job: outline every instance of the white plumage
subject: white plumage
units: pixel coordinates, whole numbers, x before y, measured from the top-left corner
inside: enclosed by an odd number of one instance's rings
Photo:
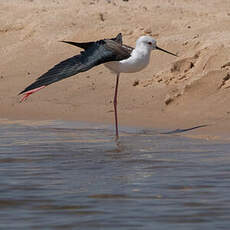
[[[141,36],[136,42],[136,46],[131,53],[131,56],[127,59],[126,59],[119,61],[114,61],[103,64],[113,72],[116,73],[132,73],[137,72],[145,68],[149,63],[150,58],[150,54],[152,50],[156,49],[156,42],[152,37],[148,36]]]

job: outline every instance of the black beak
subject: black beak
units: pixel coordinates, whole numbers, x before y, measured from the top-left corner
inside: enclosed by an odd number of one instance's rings
[[[177,56],[177,57],[179,56],[175,54],[161,48],[157,46],[156,45],[156,49],[160,50],[169,54],[174,55],[172,56]]]

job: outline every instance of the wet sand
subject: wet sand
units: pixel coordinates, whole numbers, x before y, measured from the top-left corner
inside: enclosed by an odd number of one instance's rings
[[[199,138],[228,139],[230,112],[230,95],[229,91],[230,81],[230,29],[229,25],[230,15],[230,2],[226,0],[195,1],[173,0],[166,1],[154,0],[139,1],[101,0],[84,1],[72,0],[65,1],[1,0],[0,5],[0,49],[1,54],[0,65],[0,117],[9,119],[36,120],[70,120],[113,124],[113,97],[115,78],[104,66],[99,66],[87,72],[54,84],[33,95],[24,103],[20,104],[17,94],[29,84],[55,64],[80,52],[79,49],[57,42],[61,40],[88,41],[114,37],[119,31],[123,33],[124,43],[135,47],[136,38],[146,33],[157,39],[159,46],[179,54],[178,58],[156,51],[152,52],[150,64],[144,71],[130,75],[125,73],[121,77],[119,95],[119,110],[120,124],[125,126],[173,129],[184,129],[202,125],[209,125],[203,128],[191,131],[190,135]]]

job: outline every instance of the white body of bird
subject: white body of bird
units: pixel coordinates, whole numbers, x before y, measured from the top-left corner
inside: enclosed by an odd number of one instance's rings
[[[124,60],[118,61],[114,61],[106,63],[104,65],[113,72],[118,73],[132,73],[137,72],[143,69],[149,64],[150,56],[151,51],[156,48],[156,42],[152,37],[146,36],[142,36],[136,41],[136,45],[135,49],[132,52],[130,57]]]

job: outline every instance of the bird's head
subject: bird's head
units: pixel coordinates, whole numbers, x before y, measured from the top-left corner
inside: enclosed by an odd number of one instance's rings
[[[142,36],[137,40],[136,45],[136,47],[144,47],[148,50],[150,51],[153,50],[159,50],[175,56],[177,56],[177,55],[166,50],[159,47],[158,47],[156,43],[157,43],[155,39],[149,36]]]

